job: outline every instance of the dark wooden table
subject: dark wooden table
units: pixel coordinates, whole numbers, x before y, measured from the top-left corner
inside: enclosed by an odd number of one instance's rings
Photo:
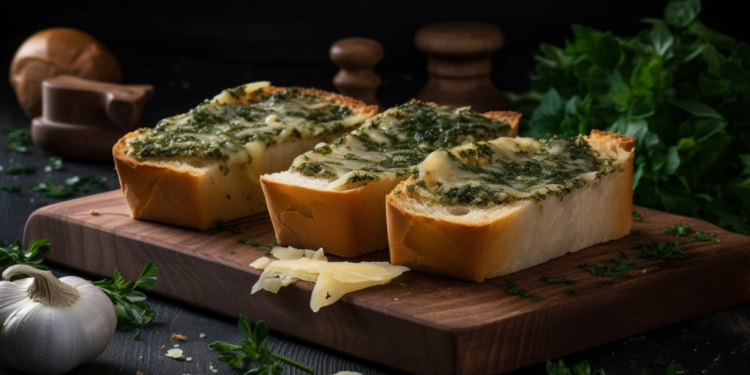
[[[666,374],[666,369],[653,363],[657,357],[676,362],[693,374],[750,374],[750,303],[732,308],[591,349],[562,358],[569,365],[586,358],[594,368],[604,368],[608,374],[639,374],[645,367],[649,374]],[[158,296],[149,295],[149,303],[158,312],[154,322],[142,328],[139,340],[132,339],[135,331],[117,332],[105,352],[97,359],[74,370],[74,374],[134,374],[140,370],[144,375],[163,374],[213,374],[211,365],[220,373],[240,374],[244,371],[228,369],[206,345],[215,340],[238,342],[242,339],[236,328],[236,319],[205,312]],[[258,80],[270,80],[276,85],[313,86],[332,90],[331,79],[337,70],[334,66],[297,68],[191,61],[175,56],[145,56],[141,54],[119,56],[124,66],[144,66],[130,63],[136,59],[150,59],[150,67],[125,72],[124,83],[148,83],[156,85],[156,96],[147,105],[141,125],[149,126],[161,118],[185,111],[205,98],[211,97],[225,87]],[[65,160],[65,170],[46,172],[47,160],[42,150],[32,146],[25,155],[5,150],[0,147],[0,184],[22,185],[22,193],[10,194],[0,190],[0,239],[12,240],[21,238],[26,220],[35,209],[58,201],[27,189],[47,178],[58,185],[71,176],[92,176],[106,180],[107,190],[118,189],[119,185],[112,163]],[[346,370],[356,371],[365,374],[387,374],[396,372],[390,369],[331,351],[311,343],[272,333],[268,341],[270,350],[313,367],[316,374],[327,375]],[[385,82],[378,96],[386,106],[405,101],[420,89],[425,79],[423,71],[380,71]],[[24,116],[7,84],[0,91],[0,122],[19,128],[28,128],[30,121]],[[186,335],[189,341],[179,344],[192,362],[176,361],[165,357],[162,344],[168,348],[177,344],[169,339],[172,333]],[[38,164],[41,168],[35,174],[12,176],[6,173],[8,167],[15,164],[30,165]],[[512,372],[517,375],[546,373],[543,363]],[[62,267],[50,265],[56,275],[80,274]],[[15,370],[0,364],[0,374],[21,374]],[[236,298],[242,298],[250,286],[238,286]],[[287,367],[285,373],[303,374],[305,372]],[[0,146],[7,138],[7,133],[0,131]],[[199,333],[206,333],[206,338],[199,338]]]

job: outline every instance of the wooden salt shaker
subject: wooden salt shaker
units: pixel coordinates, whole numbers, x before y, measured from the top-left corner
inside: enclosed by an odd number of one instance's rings
[[[44,80],[42,90],[42,116],[32,119],[31,134],[35,144],[44,150],[67,157],[87,159],[112,160],[112,147],[125,134],[137,128],[144,105],[153,95],[153,85],[122,85],[88,80],[72,76],[62,75]]]
[[[501,30],[493,24],[482,22],[445,22],[432,24],[422,27],[415,36],[416,47],[428,56],[428,70],[429,76],[427,84],[417,95],[416,99],[454,107],[471,106],[473,110],[480,112],[510,109],[510,103],[490,81],[491,65],[491,55],[497,52],[504,44],[504,36]]]
[[[376,98],[375,93],[381,83],[381,79],[372,69],[385,57],[382,45],[374,39],[353,37],[338,40],[330,47],[329,56],[333,63],[341,68],[333,79],[334,86],[343,94],[360,100],[370,105],[378,105],[382,111],[382,106]]]

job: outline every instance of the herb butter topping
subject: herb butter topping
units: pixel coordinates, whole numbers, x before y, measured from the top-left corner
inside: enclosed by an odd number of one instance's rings
[[[454,147],[465,143],[495,138],[506,135],[511,128],[507,121],[487,118],[466,108],[435,107],[415,102],[410,102],[390,109],[366,121],[362,127],[340,137],[330,144],[320,143],[315,149],[296,158],[289,171],[309,177],[329,180],[327,188],[334,190],[346,190],[356,188],[383,178],[392,178],[405,177],[434,150],[443,147]]]
[[[137,137],[128,140],[129,154],[139,159],[150,158],[185,156],[243,162],[252,159],[253,150],[284,142],[291,138],[310,138],[352,126],[363,121],[365,116],[352,113],[349,108],[335,104],[328,98],[301,92],[293,88],[277,92],[265,92],[268,82],[260,82],[225,90],[211,101],[207,100],[188,112],[162,120],[153,128],[140,129]]]
[[[500,138],[487,142],[478,142],[457,147],[451,150],[442,149],[433,153],[414,170],[416,180],[408,185],[407,190],[433,200],[446,203],[476,205],[501,204],[521,199],[542,200],[549,195],[561,196],[602,176],[620,169],[621,159],[604,157],[590,147],[583,136],[573,137],[557,137],[547,140],[538,140],[530,138]]]

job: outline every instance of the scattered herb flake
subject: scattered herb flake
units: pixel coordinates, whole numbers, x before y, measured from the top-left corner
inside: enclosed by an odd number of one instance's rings
[[[577,295],[577,293],[576,289],[572,287],[568,287],[565,292],[571,295]]]
[[[266,254],[269,255],[270,255],[273,248],[278,245],[278,243],[276,239],[273,239],[270,243],[265,249]]]
[[[228,224],[222,221],[214,221],[211,227],[208,231],[209,234],[212,235],[222,231],[225,230],[238,234],[243,234],[243,232],[235,226],[231,225]]]
[[[260,246],[260,243],[255,241],[239,240],[236,242],[239,244],[245,244],[255,246],[257,247]]]
[[[11,175],[29,174],[33,174],[37,172],[37,171],[40,167],[38,165],[32,166],[15,165],[7,168],[6,173],[6,174]]]
[[[676,375],[687,374],[688,372],[676,363],[670,363],[667,368],[667,375]]]
[[[63,158],[60,156],[55,155],[50,153],[48,156],[49,167],[53,170],[55,171],[59,171],[64,169]]]
[[[621,251],[620,255],[613,259],[604,260],[594,264],[582,264],[577,266],[588,271],[593,275],[597,275],[605,277],[619,277],[630,269],[632,268],[636,268],[634,263],[639,257],[629,258]]]
[[[5,144],[5,149],[22,153],[26,153],[28,145],[32,144],[32,140],[31,135],[29,130],[23,129],[18,129],[4,124],[0,124],[0,129],[10,132]]]
[[[21,190],[21,186],[16,185],[16,186],[5,184],[1,185],[0,186],[0,190],[5,191],[9,193],[19,193]]]
[[[544,276],[540,278],[540,280],[551,283],[556,284],[574,285],[579,281],[570,279],[566,279],[562,277],[552,277]]]
[[[655,361],[653,362],[656,366],[657,365],[667,366],[667,364],[662,357],[657,357],[657,358],[653,360]]]
[[[688,234],[693,232],[693,230],[688,224],[684,223],[680,224],[677,224],[671,227],[668,227],[663,230],[663,233],[668,234],[672,234],[676,236],[677,237],[684,236]]]
[[[134,336],[133,337],[134,340],[138,340],[140,337],[141,332],[138,328]]]
[[[537,295],[531,295],[527,294],[527,292],[519,286],[513,282],[507,279],[506,284],[509,288],[506,292],[513,295],[518,295],[523,297],[532,299],[536,301],[542,300],[543,298],[541,296]]]
[[[673,259],[687,260],[688,258],[686,254],[679,248],[679,241],[675,241],[674,244],[664,242],[640,244],[635,244],[635,248],[639,249],[643,252],[635,258],[653,258],[668,259],[675,260]]]
[[[643,219],[643,215],[640,213],[634,211],[633,210],[632,215],[633,220],[640,221],[644,220]]]

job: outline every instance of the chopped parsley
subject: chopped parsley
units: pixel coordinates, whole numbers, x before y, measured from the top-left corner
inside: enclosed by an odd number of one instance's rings
[[[32,140],[31,135],[29,130],[23,129],[17,129],[11,126],[3,124],[0,124],[0,129],[7,131],[9,134],[7,141],[6,139],[5,148],[6,150],[15,151],[21,153],[27,153],[27,146],[32,144]]]
[[[4,184],[2,185],[0,185],[0,190],[5,191],[12,194],[15,193],[19,193],[21,190],[21,186],[16,185],[12,185]]]
[[[527,298],[537,301],[544,299],[540,295],[530,295],[523,289],[512,281],[506,280],[506,285],[508,288],[507,293],[514,295],[518,295],[522,297]]]
[[[33,174],[37,172],[40,167],[38,166],[40,165],[31,166],[13,165],[15,166],[11,166],[6,170],[6,174],[11,175],[29,174]]]
[[[214,221],[208,231],[208,234],[212,235],[225,230],[238,234],[242,234],[243,233],[240,229],[235,226],[229,224],[222,221]]]
[[[241,244],[245,244],[255,246],[257,247],[260,246],[260,243],[255,241],[239,240],[235,243]]]
[[[620,255],[615,258],[601,261],[594,264],[582,264],[577,266],[588,271],[593,275],[597,275],[605,277],[618,277],[620,276],[629,270],[636,268],[634,263],[639,257],[629,258],[621,251]]]
[[[570,279],[566,279],[562,277],[552,277],[544,276],[540,278],[540,280],[551,283],[556,284],[574,285],[579,281]]]

